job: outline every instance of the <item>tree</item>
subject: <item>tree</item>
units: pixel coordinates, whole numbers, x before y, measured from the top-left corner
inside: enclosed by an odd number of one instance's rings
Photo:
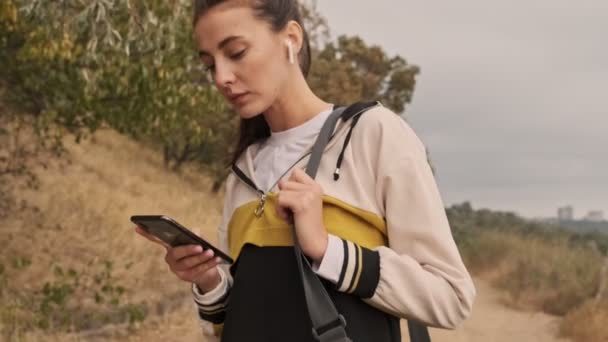
[[[200,160],[211,164],[216,158],[209,155],[222,136],[234,129],[223,124],[229,112],[223,100],[204,75],[192,45],[190,8],[191,1],[182,0],[164,1],[95,0],[88,2],[72,0],[47,1],[31,0],[10,0],[4,4],[2,33],[0,61],[5,65],[0,76],[10,86],[9,100],[23,109],[38,116],[43,127],[49,127],[52,122],[80,136],[107,124],[122,132],[150,142],[163,148],[166,166],[177,171],[185,161]]]
[[[185,162],[196,161],[212,172],[215,179],[214,189],[218,189],[228,172],[228,162],[239,117],[232,111],[204,73],[193,45],[191,22],[191,0],[89,0],[4,0],[0,6],[0,82],[7,84],[7,100],[17,107],[36,116],[41,133],[48,134],[49,127],[60,127],[55,136],[60,137],[66,130],[76,134],[77,139],[106,125],[156,146],[163,151],[166,168],[178,171]],[[309,81],[313,89],[319,96],[335,103],[346,104],[363,99],[378,99],[398,113],[402,112],[412,97],[418,68],[407,64],[401,56],[389,57],[380,47],[367,45],[359,38],[342,36],[335,42],[329,42],[327,23],[317,10],[315,0],[301,2],[302,15],[311,40],[313,60]]]
[[[332,42],[326,44],[321,50],[315,51],[309,82],[316,93],[323,98],[336,103],[347,104],[363,99],[374,100],[379,100],[385,105],[398,113],[403,112],[407,103],[411,101],[415,85],[415,78],[419,71],[418,67],[410,65],[400,56],[389,57],[379,46],[369,46],[360,38],[356,36],[340,36],[336,43]]]

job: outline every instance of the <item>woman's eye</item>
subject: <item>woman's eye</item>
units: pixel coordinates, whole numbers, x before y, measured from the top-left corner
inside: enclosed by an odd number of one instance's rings
[[[246,49],[245,49],[241,50],[241,51],[231,55],[230,57],[235,60],[237,60],[241,58],[242,58],[246,51]]]
[[[209,71],[213,72],[215,69],[215,65],[209,65],[205,67],[205,70],[209,72]]]

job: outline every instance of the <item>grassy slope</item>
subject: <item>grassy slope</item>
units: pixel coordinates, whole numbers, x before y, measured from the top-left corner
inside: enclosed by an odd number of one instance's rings
[[[118,339],[144,340],[153,336],[167,340],[175,339],[183,330],[193,334],[192,339],[200,337],[187,285],[171,274],[163,260],[164,250],[135,234],[128,216],[135,214],[168,214],[212,241],[216,241],[215,228],[219,222],[221,197],[209,194],[210,181],[193,170],[187,170],[180,176],[163,170],[160,155],[110,130],[103,130],[93,138],[78,145],[66,138],[67,153],[60,158],[45,155],[43,162],[30,167],[39,180],[34,187],[26,185],[28,176],[3,175],[4,191],[11,191],[13,202],[0,218],[0,241],[4,247],[0,251],[3,282],[0,294],[0,336],[36,340],[43,335],[35,327],[42,316],[35,314],[44,300],[53,296],[42,292],[45,282],[55,286],[70,285],[74,290],[63,297],[61,306],[51,302],[52,312],[65,311],[71,313],[74,326],[87,329],[87,334],[69,334],[69,328],[52,329],[61,323],[60,317],[49,321],[56,340],[114,336]],[[138,305],[147,316],[145,322],[108,329],[95,322],[94,311],[103,311],[113,318],[129,312],[129,304]],[[95,302],[95,293],[104,294],[101,283],[106,283],[112,288],[125,288],[118,305],[108,305],[109,295],[102,304]],[[158,320],[167,322],[170,329],[162,334],[157,327]],[[1,145],[5,155],[11,141],[5,134]],[[79,279],[78,286],[66,275],[70,269]],[[20,138],[31,146],[26,134]]]

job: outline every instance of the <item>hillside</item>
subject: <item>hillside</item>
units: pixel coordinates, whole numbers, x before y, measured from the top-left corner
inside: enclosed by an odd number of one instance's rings
[[[0,242],[8,248],[1,249],[0,288],[0,335],[10,341],[20,337],[26,341],[198,341],[202,339],[187,285],[175,278],[164,264],[164,251],[135,234],[128,219],[131,214],[168,214],[211,240],[215,240],[214,230],[219,220],[221,196],[209,193],[210,181],[195,169],[187,168],[180,175],[164,171],[160,154],[110,130],[102,130],[78,145],[68,138],[64,140],[66,151],[60,156],[39,152],[27,162],[34,178],[24,173],[2,175],[3,198],[0,213]],[[457,331],[432,330],[433,341],[485,341],[489,339],[504,341],[515,335],[519,341],[554,341],[559,319],[542,314],[523,313],[506,307],[504,293],[494,290],[484,280],[476,279],[479,295],[472,318]],[[24,150],[32,150],[33,141],[26,131],[19,134]],[[14,147],[7,135],[0,135],[3,156]]]
[[[146,318],[141,328],[153,323],[148,318],[166,320],[165,314],[180,312],[185,322],[170,325],[178,328],[180,324],[195,324],[193,307],[189,297],[188,285],[173,276],[164,263],[164,250],[135,234],[129,216],[135,214],[168,214],[214,242],[218,222],[221,198],[209,193],[210,181],[193,170],[185,170],[182,175],[165,172],[160,155],[110,130],[97,132],[94,138],[77,145],[72,139],[65,139],[66,152],[60,157],[39,153],[35,162],[28,162],[35,179],[25,174],[2,174],[4,198],[0,218],[0,241],[5,248],[0,250],[0,284],[6,283],[4,288],[0,287],[0,336],[32,335],[35,341],[40,335],[28,331],[47,326],[60,341],[67,337],[60,331],[79,330],[96,331],[108,323],[134,322],[130,328],[137,328],[141,319]],[[10,140],[3,135],[3,155],[11,147]],[[21,140],[24,146],[32,146],[34,140],[28,141],[27,133],[22,133]],[[68,323],[60,312],[66,312],[72,321]],[[44,307],[41,314],[32,309]]]

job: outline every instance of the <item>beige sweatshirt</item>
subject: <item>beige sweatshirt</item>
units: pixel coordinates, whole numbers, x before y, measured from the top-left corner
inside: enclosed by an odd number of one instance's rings
[[[443,204],[422,143],[408,124],[389,109],[379,105],[362,114],[352,132],[350,143],[346,146],[337,181],[335,176],[336,164],[353,119],[346,122],[338,121],[334,136],[325,149],[316,179],[324,191],[324,223],[329,233],[342,238],[344,247],[344,264],[336,288],[360,297],[370,305],[399,317],[418,321],[429,326],[448,328],[455,328],[470,314],[476,292],[472,280],[463,263],[453,239]],[[260,246],[293,246],[291,227],[275,214],[276,187],[263,195],[247,184],[233,172],[227,179],[223,218],[218,230],[220,246],[236,260],[243,245],[248,242]],[[211,294],[200,295],[193,286],[197,307],[205,330],[209,331],[209,322],[221,323],[222,312],[229,297],[232,279],[225,269],[222,273],[222,284]],[[255,183],[253,160],[260,145],[256,144],[249,147],[235,166]],[[305,168],[308,159],[306,155],[292,167]]]

